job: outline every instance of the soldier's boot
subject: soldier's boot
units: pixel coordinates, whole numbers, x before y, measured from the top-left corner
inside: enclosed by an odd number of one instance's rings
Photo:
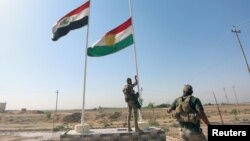
[[[130,122],[131,120],[131,112],[130,110],[127,118],[128,130],[128,131],[132,131]]]
[[[134,117],[135,131],[137,132],[141,132],[143,131],[139,128],[138,123],[138,113],[136,113],[138,112],[134,113]]]

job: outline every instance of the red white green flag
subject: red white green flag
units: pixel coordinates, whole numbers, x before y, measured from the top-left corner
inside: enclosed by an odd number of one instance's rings
[[[64,36],[72,30],[74,30],[82,27],[88,24],[89,11],[90,1],[88,0],[84,4],[73,10],[64,16],[54,25],[52,30],[53,34],[53,38],[52,39],[53,41],[57,41],[60,38]]]
[[[88,56],[94,57],[98,57],[108,55],[114,53],[123,49],[133,44],[133,32],[132,21],[130,17],[129,19],[117,27],[108,32],[99,40],[93,45],[92,46],[88,48],[87,52]]]

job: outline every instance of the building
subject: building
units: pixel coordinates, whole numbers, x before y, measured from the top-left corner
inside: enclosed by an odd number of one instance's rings
[[[5,112],[6,104],[8,103],[4,102],[6,103],[0,103],[0,112]]]

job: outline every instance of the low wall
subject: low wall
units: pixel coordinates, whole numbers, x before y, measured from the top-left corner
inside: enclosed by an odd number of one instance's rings
[[[121,128],[103,129],[91,129],[89,133],[80,134],[75,132],[74,130],[68,131],[70,132],[65,133],[60,136],[60,141],[166,141],[166,137],[165,133],[162,129],[153,127],[149,127],[151,128],[145,130],[142,132],[137,132],[131,131],[133,132],[128,132],[125,128]]]

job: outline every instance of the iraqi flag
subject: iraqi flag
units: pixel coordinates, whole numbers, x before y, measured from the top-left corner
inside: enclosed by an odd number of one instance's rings
[[[89,10],[90,1],[88,0],[86,0],[88,1],[79,7],[73,10],[60,19],[53,27],[52,32],[53,32],[53,36],[52,40],[55,41],[56,41],[61,37],[65,35],[72,30],[80,28],[88,24]]]
[[[108,55],[114,53],[123,49],[129,46],[129,45],[133,44],[133,32],[132,21],[130,17],[129,19],[117,27],[112,30],[108,32],[99,40],[93,45],[92,46],[88,48],[87,52],[88,56],[94,57],[98,57]]]

